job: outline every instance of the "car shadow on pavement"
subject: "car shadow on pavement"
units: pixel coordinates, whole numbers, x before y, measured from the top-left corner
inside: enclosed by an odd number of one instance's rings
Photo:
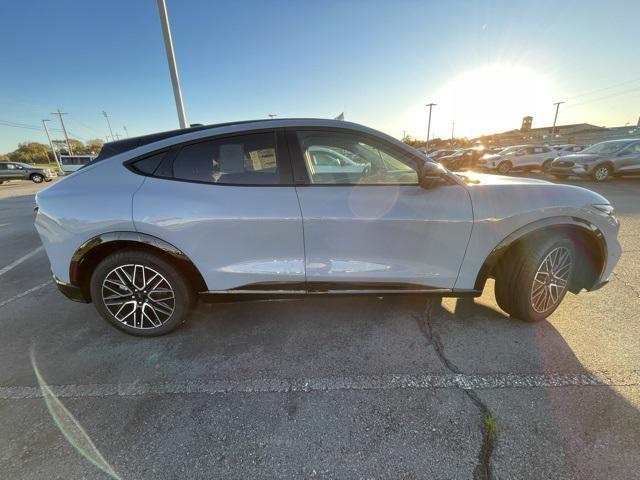
[[[509,388],[478,389],[476,393],[482,400],[496,423],[496,439],[491,461],[493,471],[499,472],[498,477],[523,478],[633,478],[640,464],[640,411],[623,394],[638,402],[638,388],[623,386],[635,383],[636,377],[626,378],[624,374],[612,375],[613,381],[608,380],[607,372],[591,372],[584,367],[562,336],[549,321],[531,324],[510,318],[492,306],[473,299],[445,299],[435,305],[428,320],[436,343],[440,345],[440,353],[453,368],[465,374],[488,375],[506,379],[517,373]],[[621,386],[597,384],[599,380]]]

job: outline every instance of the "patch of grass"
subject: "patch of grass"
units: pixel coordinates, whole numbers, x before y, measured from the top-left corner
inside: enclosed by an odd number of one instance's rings
[[[489,434],[493,436],[495,433],[497,428],[497,424],[495,420],[492,416],[489,415],[485,417],[485,425]]]

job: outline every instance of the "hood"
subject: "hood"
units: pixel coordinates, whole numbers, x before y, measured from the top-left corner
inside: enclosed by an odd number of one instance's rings
[[[598,154],[572,153],[574,154],[563,155],[561,160],[567,160],[575,162],[591,162],[602,158],[602,155]]]

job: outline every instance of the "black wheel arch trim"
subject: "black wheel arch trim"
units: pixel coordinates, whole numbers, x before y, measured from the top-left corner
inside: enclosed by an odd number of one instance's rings
[[[570,216],[557,216],[543,219],[537,220],[521,227],[510,234],[501,241],[491,252],[485,260],[479,272],[478,272],[474,286],[474,290],[482,290],[489,275],[503,254],[515,243],[530,234],[552,227],[565,227],[578,228],[588,233],[596,240],[603,258],[603,269],[607,261],[607,252],[606,241],[603,234],[599,228],[588,221],[582,218]],[[598,274],[598,280],[601,278],[602,270]]]
[[[173,245],[154,236],[138,232],[126,231],[118,231],[99,234],[84,242],[74,253],[71,260],[69,272],[70,283],[73,285],[79,285],[79,277],[81,262],[86,258],[89,253],[97,247],[108,243],[117,242],[123,242],[138,243],[144,245],[155,247],[175,259],[190,265],[199,273],[198,269],[185,253]]]

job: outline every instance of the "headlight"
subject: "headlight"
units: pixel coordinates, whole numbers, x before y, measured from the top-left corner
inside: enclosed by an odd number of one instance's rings
[[[610,217],[614,216],[615,212],[615,210],[613,206],[609,204],[595,204],[591,206],[600,213]]]

